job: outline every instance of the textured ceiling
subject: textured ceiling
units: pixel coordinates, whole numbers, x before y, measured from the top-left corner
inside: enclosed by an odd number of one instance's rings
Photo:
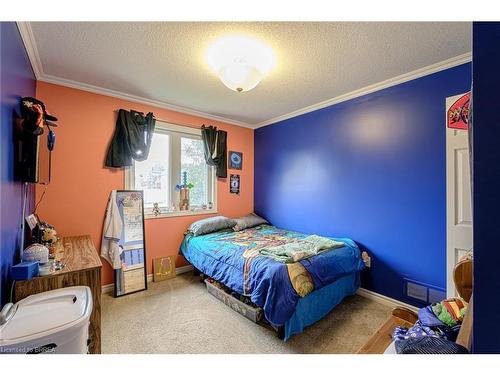
[[[287,23],[265,22],[238,23],[174,22],[152,23],[76,23],[45,22],[30,23],[41,63],[43,74],[79,82],[192,109],[254,125],[340,95],[469,52],[471,48],[471,23],[370,23],[366,22],[356,23],[323,22],[319,23]],[[204,60],[204,53],[209,43],[220,36],[234,33],[251,35],[261,39],[273,47],[278,59],[276,69],[253,90],[245,93],[236,93],[226,88],[208,68]]]

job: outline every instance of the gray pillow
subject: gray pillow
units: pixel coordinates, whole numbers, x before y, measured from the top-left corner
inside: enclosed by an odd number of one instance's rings
[[[218,231],[224,229],[231,228],[236,225],[236,221],[230,218],[223,216],[217,216],[199,220],[194,222],[189,226],[188,231],[189,232],[196,236],[210,233]]]
[[[255,226],[268,223],[268,221],[257,215],[253,213],[239,218],[235,218],[236,224],[233,228],[234,231],[240,231],[244,229],[255,227]]]

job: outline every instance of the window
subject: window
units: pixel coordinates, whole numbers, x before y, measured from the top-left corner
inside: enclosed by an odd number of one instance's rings
[[[214,168],[206,164],[200,130],[157,121],[148,159],[141,162],[135,161],[133,166],[127,169],[125,185],[127,189],[144,191],[144,208],[146,217],[157,217],[202,214],[216,212],[216,181]],[[189,210],[180,210],[180,193],[176,186],[182,183],[182,176],[186,172],[187,182],[193,185],[189,192]],[[156,216],[153,211],[156,203],[161,212]]]

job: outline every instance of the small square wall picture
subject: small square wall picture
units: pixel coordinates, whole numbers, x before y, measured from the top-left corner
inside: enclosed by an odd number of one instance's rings
[[[229,151],[229,168],[232,169],[241,170],[242,168],[242,162],[243,156],[241,152],[231,151]]]

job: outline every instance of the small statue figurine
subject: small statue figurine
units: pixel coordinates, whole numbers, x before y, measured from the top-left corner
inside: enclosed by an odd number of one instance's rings
[[[51,245],[55,243],[58,239],[56,230],[54,228],[46,227],[42,229],[42,242],[45,244]]]
[[[156,201],[153,205],[152,212],[154,216],[159,216],[161,213],[161,209],[160,211],[159,205]]]
[[[52,225],[45,222],[41,222],[38,227],[38,236],[38,240],[42,243],[49,249],[49,254],[53,254],[55,250],[54,244],[59,240],[59,238],[55,229]]]
[[[182,173],[182,184],[180,184],[176,185],[176,189],[180,192],[179,204],[179,208],[181,211],[188,210],[189,210],[189,190],[195,186],[191,183],[187,183],[187,172],[185,171],[183,172]]]

